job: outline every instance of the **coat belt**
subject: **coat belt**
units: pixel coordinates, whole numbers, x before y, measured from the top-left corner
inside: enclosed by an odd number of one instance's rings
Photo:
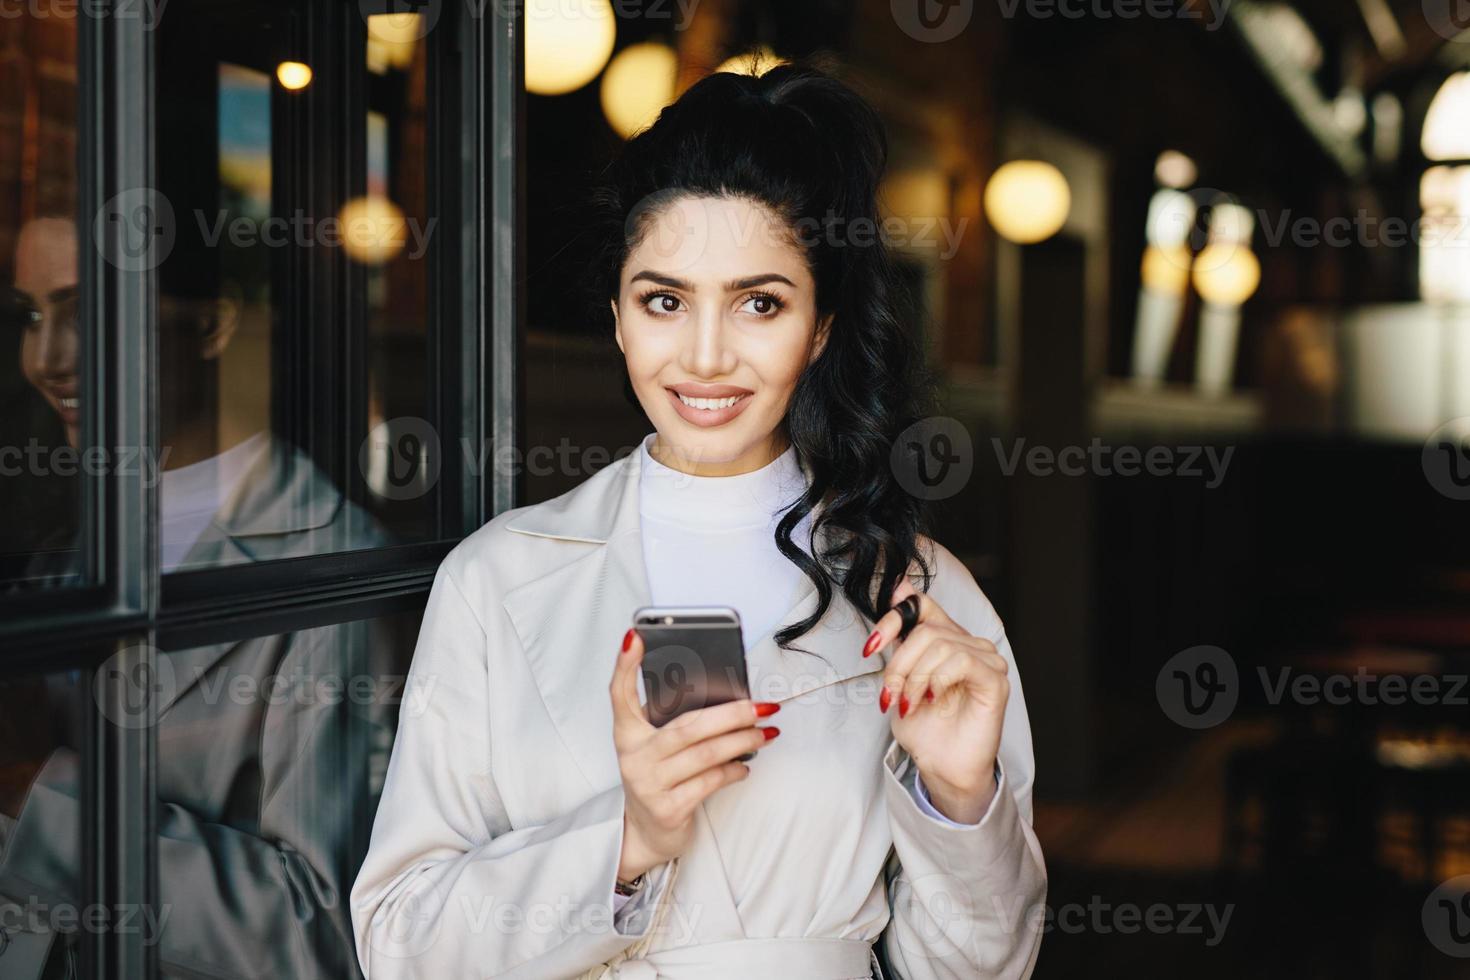
[[[748,980],[753,977],[800,977],[804,980],[863,980],[875,975],[870,943],[864,940],[779,938],[737,940],[664,949],[620,961],[603,972],[601,980]]]

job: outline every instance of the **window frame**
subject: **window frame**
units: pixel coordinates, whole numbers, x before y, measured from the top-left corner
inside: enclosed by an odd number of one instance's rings
[[[83,747],[83,903],[137,907],[158,902],[155,727],[111,725],[126,692],[107,679],[120,671],[153,670],[156,646],[172,648],[273,634],[390,614],[425,600],[442,557],[464,536],[518,501],[516,474],[467,466],[459,454],[446,452],[439,483],[459,518],[439,540],[257,564],[160,575],[158,493],[139,468],[87,478],[82,491],[84,584],[0,601],[0,674],[10,676],[74,665],[92,673]],[[519,445],[523,322],[522,194],[524,113],[521,5],[444,4],[429,36],[427,192],[443,240],[428,283],[428,393],[440,419],[474,446]],[[96,16],[78,13],[78,216],[93,216],[125,189],[156,186],[154,39],[147,20],[129,0],[102,0]],[[158,443],[157,273],[119,269],[104,260],[90,221],[79,221],[81,360],[85,387],[83,444],[152,450]],[[158,975],[157,953],[139,932],[99,931],[88,935],[82,947],[82,974],[97,980],[147,980]],[[335,5],[331,17],[353,16],[366,7],[351,0],[308,0],[309,4]]]

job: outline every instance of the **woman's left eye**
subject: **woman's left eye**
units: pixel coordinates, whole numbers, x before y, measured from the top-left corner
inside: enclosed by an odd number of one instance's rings
[[[743,305],[741,309],[759,316],[766,317],[773,316],[780,312],[784,305],[779,298],[772,294],[764,293],[750,296]]]

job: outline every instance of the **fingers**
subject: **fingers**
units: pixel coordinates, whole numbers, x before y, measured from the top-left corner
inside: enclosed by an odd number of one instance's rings
[[[964,632],[932,598],[925,593],[918,593],[905,578],[900,580],[893,593],[894,606],[911,595],[917,596],[919,605],[918,623],[944,627]],[[903,624],[902,616],[896,609],[890,608],[877,621],[863,648],[863,656],[867,657],[897,640]]]
[[[929,646],[901,679],[901,685],[889,689],[897,692],[900,717],[905,717],[913,706],[921,704],[928,690],[934,698],[942,699],[950,688],[963,681],[967,667],[965,654],[957,651],[952,644],[941,641]]]
[[[675,786],[707,770],[719,767],[747,753],[753,752],[780,733],[774,726],[739,728],[688,746],[662,762],[658,767],[660,776],[669,786]]]
[[[984,680],[979,672],[991,672],[1003,678],[1010,666],[989,640],[971,635],[962,630],[940,627],[930,623],[920,623],[889,659],[884,672],[884,690],[878,703],[884,712],[896,700],[901,718],[923,702],[941,699],[946,692],[970,680],[978,682]]]
[[[754,726],[758,718],[767,717],[779,710],[780,705],[773,702],[754,702],[748,698],[692,710],[680,715],[661,728],[654,737],[655,750],[662,758],[668,758],[694,744],[725,733]]]
[[[680,813],[687,814],[712,794],[725,786],[746,778],[751,771],[745,763],[732,761],[704,771],[676,785],[670,792],[670,805]]]
[[[625,738],[634,733],[653,726],[648,723],[646,711],[638,697],[638,677],[644,653],[643,641],[635,630],[631,629],[624,636],[622,651],[617,656],[610,686],[614,734],[615,739]]]

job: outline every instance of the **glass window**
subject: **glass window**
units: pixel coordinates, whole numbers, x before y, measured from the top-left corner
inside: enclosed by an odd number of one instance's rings
[[[421,611],[160,653],[155,688],[158,705],[156,781],[160,813],[158,847],[160,902],[171,914],[160,935],[159,958],[163,975],[323,978],[358,976],[346,899],[366,848],[400,710],[415,710],[424,693],[406,688],[406,676],[421,618]]]
[[[171,9],[157,29],[158,185],[153,203],[164,231],[159,277],[160,439],[160,535],[163,572],[355,550],[438,538],[443,512],[434,506],[441,439],[428,372],[431,346],[429,272],[436,221],[429,208],[425,29],[418,15],[363,16],[356,4],[241,2]]]
[[[83,525],[81,484],[87,470],[101,466],[99,455],[84,453],[82,423],[82,351],[76,326],[79,280],[77,256],[77,18],[56,16],[41,5],[22,5],[0,17],[0,511],[0,593],[80,582],[82,569],[76,540]]]
[[[85,897],[81,858],[83,800],[82,751],[87,672],[74,670],[0,678],[0,977],[75,977],[80,959],[78,931],[84,924],[82,912],[90,904]]]

